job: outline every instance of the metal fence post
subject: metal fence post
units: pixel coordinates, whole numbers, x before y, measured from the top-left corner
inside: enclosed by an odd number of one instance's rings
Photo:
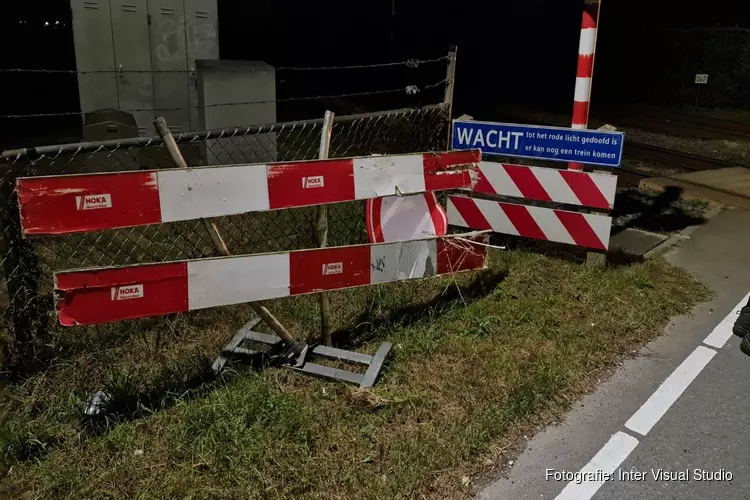
[[[330,325],[330,306],[328,292],[321,292],[319,298],[321,321],[321,329],[322,337],[326,345],[330,347],[332,343]],[[330,145],[334,113],[327,110],[324,116],[321,133],[319,153],[319,159],[324,160],[328,158]],[[327,247],[328,229],[327,205],[318,205],[317,210],[316,235],[319,246],[322,248]]]
[[[453,103],[455,83],[455,77],[457,53],[457,46],[451,46],[448,55],[448,62],[446,78],[447,83],[445,91],[444,102],[447,106],[448,125],[447,144],[447,149],[450,149],[451,145],[451,139],[452,129],[451,125],[452,119]]]

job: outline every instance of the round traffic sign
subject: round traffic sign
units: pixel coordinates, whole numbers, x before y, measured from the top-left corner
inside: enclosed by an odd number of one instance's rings
[[[427,238],[438,236],[444,236],[447,232],[447,216],[445,210],[438,202],[433,192],[423,194],[404,196],[391,196],[367,200],[366,207],[366,220],[369,239],[371,243],[393,242]]]

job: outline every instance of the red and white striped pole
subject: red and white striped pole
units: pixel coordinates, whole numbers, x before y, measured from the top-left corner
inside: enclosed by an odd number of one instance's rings
[[[572,129],[584,129],[588,128],[589,108],[597,33],[597,23],[589,11],[585,9],[583,13],[582,25],[579,46],[579,51],[574,100]],[[569,163],[569,170],[583,170],[583,165],[578,163]]]

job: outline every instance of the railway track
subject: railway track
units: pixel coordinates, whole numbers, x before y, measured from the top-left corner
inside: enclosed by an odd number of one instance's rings
[[[641,143],[625,141],[624,154],[629,158],[667,164],[671,167],[678,167],[690,171],[700,171],[742,167],[748,169],[747,165],[668,149]],[[622,184],[629,187],[638,186],[642,179],[659,176],[659,172],[647,171],[627,166],[623,166],[617,171]]]
[[[633,128],[637,128],[674,135],[707,139],[717,139],[750,140],[750,123],[675,113],[633,115],[610,117],[608,121],[616,125]]]
[[[747,165],[737,163],[693,154],[626,140],[624,147],[624,154],[631,158],[652,161],[662,163],[668,163],[673,166],[679,167],[693,171],[708,170],[712,170],[722,168],[747,167]]]
[[[700,171],[739,167],[750,168],[750,166],[737,163],[660,147],[628,140],[627,133],[624,148],[624,158],[634,159],[668,165],[670,169],[676,167],[689,171]],[[739,135],[744,137],[744,133],[750,140],[750,124],[725,120],[716,120],[710,118],[689,116],[696,121],[694,131],[703,128],[699,123],[712,123],[711,127],[717,134],[722,133],[722,138],[726,139],[730,130]],[[637,187],[642,179],[662,176],[666,173],[660,174],[657,169],[649,170],[643,170],[628,166],[622,166],[612,171],[619,176],[619,185],[626,187]],[[512,123],[529,123],[528,119],[521,116],[508,114],[501,118]],[[550,126],[555,126],[554,124],[537,122],[536,124]],[[680,117],[687,115],[674,114]],[[685,126],[693,127],[692,123]],[[748,127],[743,130],[742,126]]]

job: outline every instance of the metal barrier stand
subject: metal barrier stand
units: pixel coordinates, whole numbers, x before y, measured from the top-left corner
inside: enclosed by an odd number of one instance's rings
[[[373,356],[321,345],[306,345],[298,356],[294,356],[288,349],[280,337],[257,332],[251,330],[262,320],[256,317],[246,323],[234,336],[214,362],[212,367],[215,372],[220,373],[231,358],[263,356],[264,350],[250,348],[246,343],[253,343],[271,347],[267,354],[271,359],[280,361],[287,368],[314,376],[342,381],[357,385],[362,388],[373,387],[377,381],[384,365],[391,353],[393,346],[389,341],[382,344]],[[316,357],[338,362],[368,367],[365,373],[359,373],[312,362]]]

